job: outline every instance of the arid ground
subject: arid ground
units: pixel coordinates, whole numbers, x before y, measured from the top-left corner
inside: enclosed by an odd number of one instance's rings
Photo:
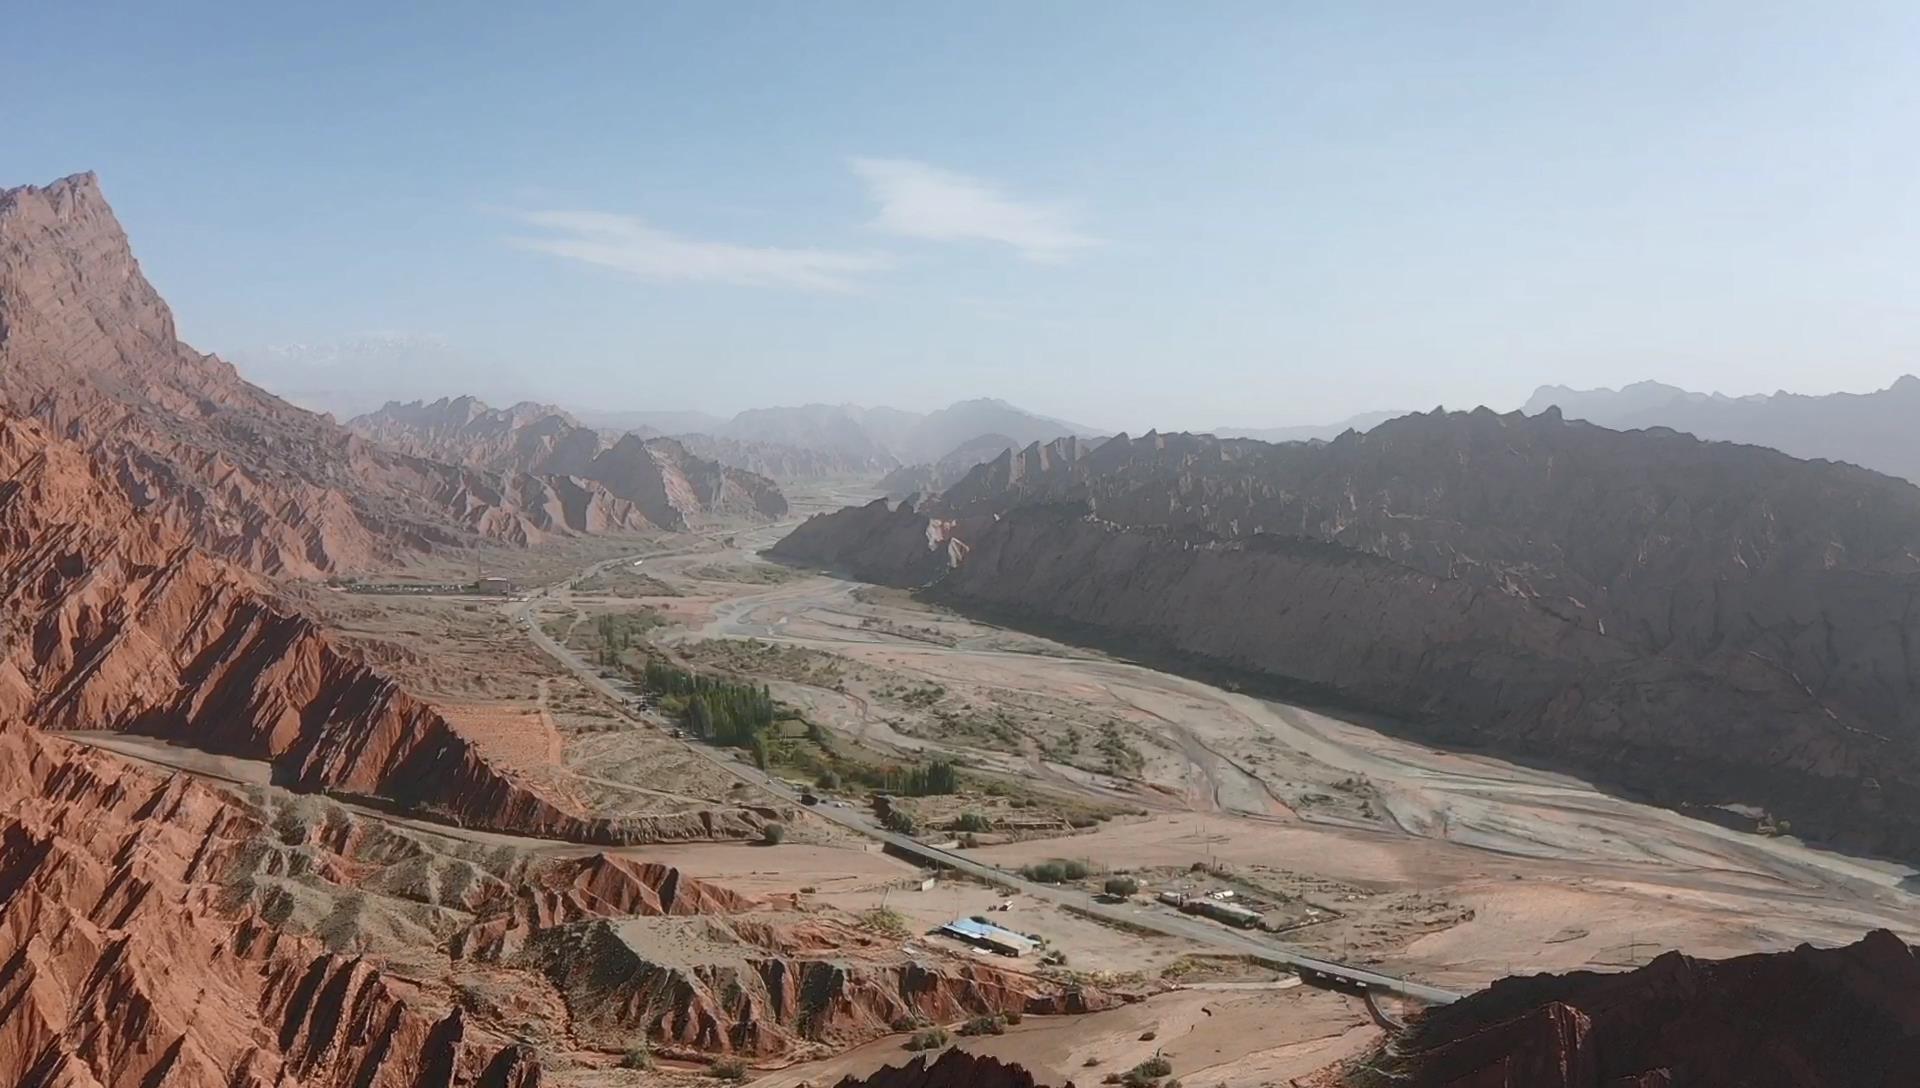
[[[1141,889],[1122,909],[1142,917],[1173,915],[1155,896],[1169,890],[1253,905],[1278,942],[1464,992],[1514,972],[1627,967],[1675,946],[1703,956],[1851,941],[1874,926],[1920,937],[1911,871],[1612,797],[1555,773],[1420,746],[1328,713],[1275,703],[945,612],[903,594],[768,562],[758,555],[788,524],[608,542],[518,560],[529,601],[305,589],[300,599],[398,676],[435,698],[491,758],[602,813],[675,815],[727,805],[769,804],[743,758],[676,738],[661,718],[585,680],[535,643],[521,618],[585,656],[616,626],[688,663],[756,679],[829,735],[820,746],[842,760],[909,764],[944,755],[962,766],[965,786],[954,796],[896,799],[928,839],[952,838],[968,857],[1011,871],[1061,858],[1084,862],[1086,876],[1070,878],[1090,903],[1107,875],[1129,874]],[[1074,912],[1069,904],[954,877],[935,880],[845,826],[792,807],[785,842],[631,846],[614,854],[668,865],[749,896],[776,897],[845,918],[871,920],[907,955],[923,949],[1006,962],[932,934],[942,922],[973,914],[1045,939],[1046,973],[1128,992],[1143,1000],[1081,1018],[1030,1017],[999,1035],[959,1040],[1054,1078],[1092,1082],[1164,1048],[1184,1085],[1278,1083],[1359,1051],[1378,1034],[1361,1002],[1175,936],[1132,930]],[[349,911],[316,883],[293,897],[296,912],[337,947],[398,955],[456,928],[459,919],[423,916],[417,887],[363,888]],[[279,792],[262,766],[131,737],[94,735],[83,739],[241,788],[267,805],[334,805]],[[369,809],[359,812],[455,858],[492,850],[532,858],[585,856],[586,847],[428,824]],[[755,1084],[822,1084],[905,1057],[898,1034],[842,1054],[762,1065]],[[590,1062],[550,1070],[560,1084],[665,1083],[700,1072],[668,1061],[641,1072]],[[623,937],[653,958],[702,953],[664,922]],[[871,791],[820,788],[821,805],[869,805]],[[531,1021],[560,1002],[553,994],[515,994]],[[859,497],[835,492],[795,503],[799,515]],[[449,573],[417,566],[390,577],[428,582]]]

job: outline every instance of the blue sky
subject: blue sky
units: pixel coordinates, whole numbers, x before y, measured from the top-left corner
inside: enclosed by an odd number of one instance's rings
[[[0,185],[94,169],[194,345],[257,360],[266,345],[414,344],[413,364],[314,371],[357,392],[527,394],[581,406],[720,410],[820,399],[928,407],[987,394],[1102,427],[1310,423],[1375,408],[1518,404],[1538,383],[1613,384],[1649,377],[1725,392],[1875,388],[1920,365],[1920,304],[1912,272],[1920,229],[1920,5],[1608,4],[971,4],[824,4],[164,6],[33,5],[9,12],[1,48]]]

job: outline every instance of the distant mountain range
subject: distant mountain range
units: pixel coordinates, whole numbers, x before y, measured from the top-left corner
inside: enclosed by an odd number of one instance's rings
[[[1330,441],[1349,430],[1365,433],[1381,423],[1411,413],[1403,410],[1363,412],[1336,423],[1266,428],[1225,427],[1214,428],[1211,433],[1220,438],[1249,438],[1267,442],[1312,441]]]
[[[1882,390],[1864,394],[1840,393],[1813,396],[1784,393],[1735,397],[1700,393],[1648,380],[1617,389],[1576,390],[1561,386],[1542,386],[1527,402],[1523,411],[1536,415],[1556,405],[1567,418],[1584,420],[1620,431],[1664,427],[1706,439],[1771,447],[1797,457],[1843,461],[1920,483],[1920,379],[1908,374]]]
[[[590,482],[637,507],[652,525],[684,530],[712,514],[775,517],[785,514],[788,504],[773,481],[748,471],[698,456],[674,439],[633,433],[605,435],[552,406],[525,402],[497,410],[465,396],[426,402],[391,402],[378,411],[353,418],[345,426],[368,439],[402,453],[489,472],[524,473]]]
[[[892,408],[815,404],[744,411],[710,432],[716,437],[768,443],[868,458],[885,468],[933,462],[985,435],[1004,436],[1019,446],[1070,435],[1089,435],[1097,432],[1085,425],[1038,415],[993,398],[966,400],[927,414]]]
[[[698,455],[782,481],[839,477],[877,478],[898,470],[919,470],[916,480],[957,479],[975,462],[936,470],[936,465],[976,449],[985,450],[977,460],[990,459],[1001,450],[1072,435],[1089,436],[1094,428],[1029,412],[998,399],[978,397],[927,414],[894,408],[819,404],[751,409],[726,420],[696,412],[648,411],[577,411],[583,423],[609,431],[634,431],[643,435],[671,435]]]

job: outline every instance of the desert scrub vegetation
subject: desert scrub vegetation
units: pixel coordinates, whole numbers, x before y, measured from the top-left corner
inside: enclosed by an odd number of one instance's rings
[[[951,1036],[943,1027],[929,1027],[916,1032],[910,1037],[906,1045],[910,1051],[924,1051],[936,1049],[946,1046],[951,1040]]]
[[[910,935],[910,928],[904,915],[894,909],[882,906],[872,908],[858,916],[858,922],[861,927],[882,935],[893,937],[905,937]]]

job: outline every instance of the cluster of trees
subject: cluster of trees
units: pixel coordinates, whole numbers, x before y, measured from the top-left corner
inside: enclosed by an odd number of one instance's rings
[[[924,764],[907,767],[887,767],[880,774],[881,781],[873,784],[878,788],[907,796],[926,796],[954,794],[959,788],[958,773],[953,764],[945,760],[936,759]]]
[[[1092,874],[1091,866],[1083,860],[1054,858],[1044,862],[1024,866],[1019,871],[1022,876],[1037,883],[1056,884],[1083,880]]]
[[[717,744],[755,750],[756,759],[765,759],[766,744],[763,734],[774,723],[775,707],[769,689],[764,685],[745,684],[695,672],[652,658],[643,669],[642,681],[649,690],[679,699],[679,716],[683,724],[697,736]]]

